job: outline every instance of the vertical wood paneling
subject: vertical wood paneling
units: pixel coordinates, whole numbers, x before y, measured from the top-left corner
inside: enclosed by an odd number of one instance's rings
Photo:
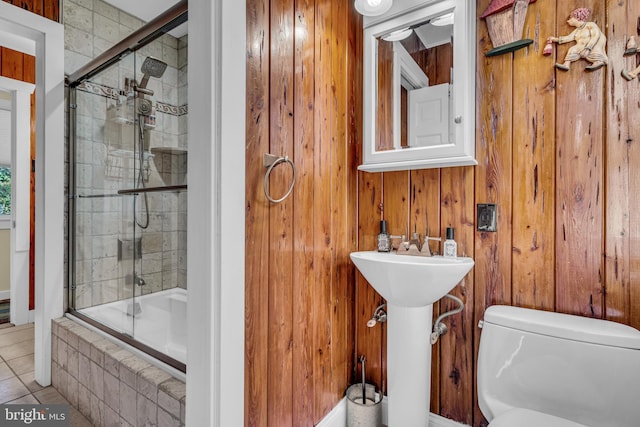
[[[353,322],[355,271],[347,256],[356,246],[356,170],[361,142],[357,126],[361,121],[361,112],[355,113],[352,100],[361,98],[361,86],[351,83],[349,70],[361,70],[361,21],[356,19],[350,4],[334,1],[294,0],[247,0],[247,140],[246,285],[245,424],[251,426],[313,426],[339,402],[350,379],[355,345]],[[292,196],[278,204],[268,203],[262,193],[263,168],[262,155],[270,153],[291,158],[296,166],[296,182]],[[279,198],[286,191],[292,178],[290,166],[280,165],[273,169],[269,184],[272,195]]]
[[[536,2],[529,5],[524,36],[535,40],[533,45],[514,53],[487,59],[484,55],[492,46],[483,20],[478,20],[476,100],[476,167],[371,174],[355,172],[360,159],[361,105],[361,55],[361,22],[349,2],[300,0],[248,0],[247,87],[247,273],[246,425],[314,425],[340,400],[346,384],[354,378],[355,356],[365,354],[368,360],[367,380],[386,388],[386,325],[365,326],[381,299],[348,261],[348,251],[375,249],[382,203],[391,234],[425,233],[427,211],[432,235],[442,234],[449,223],[456,228],[459,253],[475,257],[475,270],[453,291],[467,303],[464,312],[449,319],[450,332],[433,349],[432,410],[452,419],[477,426],[486,425],[475,396],[475,368],[480,332],[475,326],[488,305],[505,303],[607,318],[640,327],[640,197],[639,147],[640,89],[638,81],[622,81],[620,69],[633,69],[637,58],[620,56],[627,38],[636,33],[640,4],[586,0],[579,5],[556,2]],[[540,55],[546,36],[567,34],[571,29],[565,22],[571,9],[580,6],[590,7],[599,25],[608,35],[609,66],[591,73],[584,71],[585,61],[576,61],[569,72],[555,71],[552,63],[562,60],[569,44],[557,46],[551,58]],[[295,194],[281,206],[268,206],[262,194],[262,152],[286,150],[299,168]],[[475,203],[498,203],[498,232],[489,234],[475,231]],[[431,81],[440,82],[447,59],[441,51],[434,60],[424,57]],[[273,191],[286,184],[286,168],[274,172]],[[290,37],[276,41],[275,34],[290,25]],[[478,0],[479,15],[491,0]]]
[[[629,172],[631,168],[629,155],[630,121],[630,109],[637,108],[626,102],[625,91],[628,82],[620,77],[620,73],[626,66],[625,61],[612,61],[609,67],[606,84],[611,88],[606,91],[606,107],[605,111],[607,127],[605,151],[607,164],[613,166],[608,168],[605,178],[605,194],[607,201],[606,209],[605,232],[607,237],[605,243],[605,277],[606,291],[605,318],[628,324],[630,312],[629,308],[630,252],[630,209]],[[607,50],[609,55],[615,58],[622,58],[626,47],[626,42],[630,34],[627,30],[636,30],[627,26],[628,16],[633,16],[631,8],[627,2],[610,5],[607,11],[608,29],[607,33],[608,43]],[[616,197],[607,197],[615,193]]]
[[[358,271],[356,277],[356,308],[355,323],[356,345],[356,356],[365,355],[367,359],[366,377],[367,381],[386,391],[383,372],[384,332],[386,328],[386,324],[378,324],[370,328],[366,326],[367,321],[371,318],[376,307],[384,302],[382,298],[368,283]],[[358,250],[377,250],[377,237],[381,216],[383,177],[383,173],[370,173],[360,172],[358,188]],[[359,379],[359,372],[354,376]]]
[[[0,47],[1,53],[1,62],[0,66],[2,71],[2,76],[17,80],[23,80],[24,58],[24,54],[20,52],[4,47]]]
[[[358,228],[358,203],[359,173],[357,169],[362,157],[362,109],[359,101],[362,97],[362,80],[350,77],[362,75],[362,17],[353,7],[349,7],[346,13],[348,14],[347,33],[348,43],[345,58],[347,62],[347,70],[344,76],[347,80],[348,140],[347,165],[348,180],[347,193],[347,230],[349,238],[348,252],[357,251],[359,238]],[[356,330],[354,323],[357,316],[356,294],[357,290],[356,273],[355,267],[347,256],[347,268],[349,291],[350,297],[348,327],[350,333],[353,338],[348,344],[347,352],[350,374],[345,379],[350,383],[355,382],[356,362],[356,339],[354,334]]]
[[[246,206],[245,229],[246,238],[245,253],[245,425],[251,427],[263,427],[267,418],[267,402],[269,394],[267,381],[269,337],[268,332],[268,311],[264,308],[268,299],[269,207],[263,193],[262,184],[264,169],[262,162],[262,153],[269,152],[269,119],[270,115],[269,94],[270,45],[269,24],[269,0],[247,0],[247,60],[246,73],[247,77],[246,152]]]
[[[331,408],[331,398],[330,393],[332,389],[331,368],[331,313],[332,295],[331,278],[333,274],[332,257],[332,244],[331,225],[331,150],[332,64],[332,3],[316,0],[315,60],[316,64],[315,100],[315,117],[314,121],[316,146],[314,164],[314,201],[313,205],[314,217],[314,270],[315,274],[314,311],[314,389],[321,391],[315,396],[314,421],[320,420]]]
[[[476,91],[476,158],[479,164],[475,169],[475,195],[476,203],[497,203],[497,233],[483,232],[475,232],[475,265],[473,273],[476,286],[474,294],[474,327],[483,316],[485,308],[494,304],[511,303],[511,219],[512,205],[511,194],[512,130],[513,126],[512,119],[513,102],[512,95],[512,78],[513,60],[511,54],[488,58],[483,55],[492,47],[485,23],[479,22],[477,26],[478,41]],[[474,409],[474,421],[477,426],[483,424],[483,417],[478,407],[476,395]],[[490,0],[478,0],[477,9],[480,14],[489,6]],[[473,333],[475,355],[478,352],[480,333]]]
[[[41,16],[45,16],[44,13],[44,2],[47,1],[51,1],[49,0],[29,0],[32,5],[33,9],[29,9],[33,12]],[[59,5],[59,1],[56,0],[58,10],[60,9]],[[59,15],[58,13],[57,19],[53,19],[59,22]]]
[[[584,70],[586,61],[576,61],[569,72],[557,72],[557,109],[562,112],[562,119],[556,122],[556,147],[557,157],[556,180],[557,213],[556,218],[556,310],[563,312],[599,318],[603,316],[603,196],[603,165],[604,69],[591,73]],[[558,25],[557,34],[568,34],[574,29],[564,22],[575,5],[559,1],[557,7]],[[592,9],[591,20],[597,20],[603,29],[605,17],[603,1],[586,1],[580,6]],[[559,47],[557,53],[559,61],[563,60],[567,49],[564,45]]]
[[[389,233],[393,235],[406,235],[408,239],[414,230],[410,228],[409,217],[409,180],[410,172],[406,171],[399,171],[397,172],[385,172],[383,175],[383,184],[384,188],[390,191],[383,191],[383,214],[388,223]]]
[[[394,148],[394,132],[392,116],[393,110],[393,42],[388,42],[381,39],[378,44],[377,79],[378,84],[377,99],[376,130],[375,134],[377,151],[388,150]]]
[[[268,308],[269,358],[267,384],[269,395],[267,402],[268,425],[293,426],[292,414],[293,376],[293,286],[293,260],[291,256],[293,249],[293,204],[290,198],[281,203],[271,205],[269,209],[269,287]],[[293,0],[271,1],[270,13],[271,17],[270,106],[270,153],[280,156],[292,156],[294,152],[293,131],[293,105],[294,71],[293,62],[294,4]],[[270,178],[270,193],[278,198],[287,191],[292,178],[291,168],[279,167],[273,169]]]
[[[409,222],[410,210],[409,200],[410,180],[410,171],[398,171],[396,172],[387,172],[383,173],[383,214],[388,223],[388,230],[391,235],[406,235],[408,239],[413,231]],[[386,351],[381,352],[382,364],[382,379],[386,392],[387,364]],[[386,349],[387,335],[387,327],[382,328],[382,341],[380,344],[382,348]],[[374,311],[370,310],[371,314]]]
[[[410,227],[416,226],[419,233],[424,237],[427,233],[433,237],[440,237],[440,225],[439,221],[440,215],[440,169],[426,169],[411,171],[410,176],[411,183],[410,196]],[[440,373],[440,341],[432,347],[432,365],[431,374],[433,383],[439,383]],[[430,407],[432,412],[438,412],[440,405],[440,387],[436,387],[432,389]],[[440,243],[436,241],[429,242],[431,252],[433,253],[441,251]],[[440,315],[439,304],[434,304],[434,318]]]
[[[59,22],[60,18],[60,14],[59,1],[57,0],[43,0],[43,17]]]
[[[629,134],[627,142],[629,151],[629,212],[629,254],[630,258],[629,309],[629,324],[640,330],[640,169],[637,164],[640,160],[640,126],[634,126],[640,119],[640,84],[635,80],[626,84],[624,90],[628,111],[628,129]],[[628,1],[627,26],[627,36],[635,35],[638,39],[640,35],[640,30],[637,19],[640,18],[640,6],[639,2]],[[634,55],[623,59],[628,71],[637,65],[638,56]],[[617,197],[617,189],[614,193],[613,197]],[[611,315],[607,309],[607,315]]]
[[[465,305],[463,311],[448,318],[449,333],[440,338],[441,353],[440,362],[440,409],[438,414],[468,424],[473,423],[473,413],[467,409],[473,407],[474,361],[473,330],[475,326],[473,306],[474,294],[474,281],[472,275],[468,275],[449,293],[461,299]],[[474,216],[474,172],[472,167],[458,167],[441,169],[441,235],[445,235],[446,226],[454,227],[458,253],[459,256],[473,256],[475,223]],[[448,299],[440,301],[440,311],[445,312],[458,307]]]
[[[314,94],[314,58],[315,4],[313,0],[296,0],[294,26],[295,47],[294,126],[294,138],[296,145],[294,152],[294,161],[298,170],[293,198],[294,208],[294,238],[293,271],[294,294],[293,303],[293,406],[293,425],[313,425],[314,396],[313,381],[313,348],[309,344],[312,339],[312,314],[310,308],[313,303],[313,290],[315,286],[313,259],[313,228],[307,225],[313,223],[313,211],[307,207],[313,206],[314,126],[313,98]]]
[[[528,13],[524,32],[527,37],[536,39],[533,45],[514,54],[513,91],[513,205],[513,218],[512,301],[514,305],[551,310],[555,309],[554,263],[555,149],[555,77],[551,59],[541,60],[541,51],[547,36],[555,33],[555,2],[543,2]]]
[[[333,381],[331,407],[335,406],[346,389],[349,382],[353,345],[353,331],[351,327],[353,316],[354,299],[353,294],[353,275],[348,275],[352,270],[349,254],[351,247],[348,243],[350,232],[349,226],[350,222],[349,200],[353,195],[347,191],[351,188],[352,174],[349,170],[348,105],[349,95],[347,66],[348,60],[348,29],[350,4],[346,2],[334,2],[332,10],[332,95],[332,101],[331,172],[332,176],[331,193],[332,197],[331,206],[332,229],[331,233],[336,242],[341,238],[344,242],[333,245],[332,260],[334,271],[332,278],[332,304],[331,308],[332,342],[331,361],[332,371],[331,377]]]

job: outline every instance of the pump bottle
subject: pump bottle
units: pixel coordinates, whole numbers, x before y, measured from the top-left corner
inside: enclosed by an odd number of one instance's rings
[[[454,238],[454,228],[449,226],[446,230],[446,239],[443,244],[443,256],[448,257],[457,257],[457,244]]]

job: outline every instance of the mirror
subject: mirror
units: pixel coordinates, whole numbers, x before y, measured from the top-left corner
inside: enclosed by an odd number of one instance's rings
[[[377,22],[364,30],[364,89],[363,93],[364,115],[363,164],[358,169],[372,172],[379,171],[401,170],[478,164],[474,159],[475,143],[475,43],[475,3],[462,0],[445,0],[412,9]]]

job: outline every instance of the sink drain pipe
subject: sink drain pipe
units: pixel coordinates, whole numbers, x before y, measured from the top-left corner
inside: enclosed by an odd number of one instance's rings
[[[432,332],[430,336],[430,341],[432,345],[435,344],[440,336],[446,334],[448,330],[447,326],[442,322],[445,318],[458,313],[462,311],[464,307],[463,301],[459,298],[450,294],[446,294],[445,297],[452,300],[458,304],[458,307],[450,311],[444,313],[439,316],[434,323]]]

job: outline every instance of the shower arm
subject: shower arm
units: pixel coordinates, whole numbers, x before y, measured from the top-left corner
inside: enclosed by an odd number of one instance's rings
[[[142,79],[140,83],[141,84],[134,84],[134,91],[138,93],[138,97],[140,98],[144,98],[144,95],[152,96],[154,95],[154,91],[145,87],[147,86],[150,76],[147,74],[145,74]]]

